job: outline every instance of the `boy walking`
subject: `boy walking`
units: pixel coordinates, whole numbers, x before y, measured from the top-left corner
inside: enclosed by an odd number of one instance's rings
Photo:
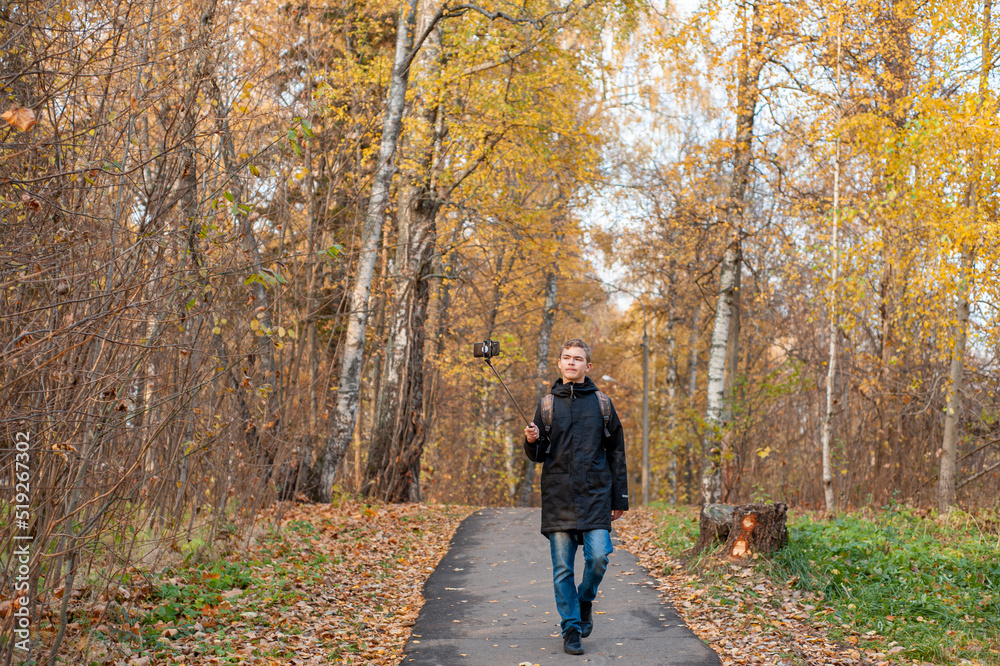
[[[589,636],[593,627],[592,605],[606,570],[609,555],[613,550],[610,534],[611,523],[628,510],[628,489],[622,426],[610,399],[600,391],[586,373],[592,368],[590,348],[579,338],[564,342],[558,363],[561,376],[537,408],[533,422],[526,427],[524,449],[530,460],[544,463],[541,478],[542,513],[541,532],[549,539],[556,604],[560,617],[565,653],[584,654],[581,638]],[[584,569],[581,583],[576,586],[574,567],[576,550],[582,544],[584,553]]]

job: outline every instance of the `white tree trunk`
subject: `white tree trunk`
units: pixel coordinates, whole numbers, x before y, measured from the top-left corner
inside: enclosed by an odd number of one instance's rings
[[[727,346],[738,344],[738,340],[730,336],[730,325],[742,259],[741,247],[745,198],[752,159],[752,145],[756,106],[759,95],[759,77],[764,64],[761,51],[764,43],[763,29],[759,15],[760,7],[756,4],[750,7],[749,29],[745,28],[747,17],[743,14],[745,37],[738,65],[737,82],[736,132],[732,155],[733,168],[726,205],[726,247],[720,271],[719,286],[708,365],[708,381],[706,415],[707,438],[706,452],[702,474],[702,499],[705,504],[720,501],[722,489],[721,467],[722,461],[722,431],[724,423]]]
[[[705,504],[720,502],[721,496],[721,429],[723,425],[725,374],[729,333],[737,271],[739,267],[738,238],[727,244],[721,268],[719,292],[716,308],[708,362],[708,375],[706,421],[708,441],[712,443],[707,450],[702,476],[702,499]]]
[[[965,240],[973,246],[963,248],[954,347],[952,353],[940,466],[938,496],[940,513],[947,513],[956,502],[956,477],[959,413],[961,409],[961,394],[963,389],[964,359],[970,313],[971,282],[975,268],[975,243],[971,240]],[[988,78],[992,61],[991,13],[993,0],[985,0],[982,37],[978,108],[981,109],[988,89]],[[974,224],[978,203],[978,190],[973,182],[968,189],[966,208],[969,219],[965,220],[966,224]],[[977,153],[974,165],[970,172],[973,178],[977,178],[981,168],[981,156]]]
[[[825,508],[828,513],[835,511],[835,504],[831,446],[838,336],[836,291],[839,278],[839,244],[838,239],[839,223],[840,164],[841,144],[838,134],[834,162],[833,214],[831,242],[832,266],[830,296],[828,364],[826,382],[826,407],[821,432],[822,480],[823,484]],[[841,33],[838,25],[837,46],[837,89],[839,102],[841,79]],[[841,114],[837,114],[839,122]]]
[[[829,331],[828,364],[826,382],[826,405],[821,434],[822,462],[822,474],[825,508],[828,513],[836,510],[833,483],[833,475],[831,445],[837,353],[837,338],[839,334],[836,311],[835,292],[838,279],[838,260],[837,229],[838,225],[837,174],[835,177],[834,214],[832,245],[834,264],[832,277]]]
[[[362,237],[351,300],[351,307],[347,330],[343,344],[336,406],[334,411],[332,428],[325,447],[318,495],[321,501],[328,502],[335,477],[353,435],[359,403],[360,383],[368,317],[368,304],[392,177],[395,171],[394,158],[400,135],[410,68],[409,61],[413,44],[418,0],[408,0],[406,5],[401,9],[397,34],[393,71],[388,93],[388,101],[377,165],[362,231]]]
[[[366,475],[362,492],[389,501],[419,500],[419,470],[423,444],[423,381],[425,322],[430,293],[426,279],[432,269],[437,237],[436,219],[439,203],[435,179],[438,154],[443,133],[443,115],[439,113],[439,97],[435,88],[440,68],[440,32],[431,23],[436,21],[430,1],[421,6],[416,23],[418,32],[428,34],[414,65],[421,78],[411,83],[412,96],[406,112],[408,134],[405,139],[406,153],[416,158],[401,176],[397,225],[393,307],[388,312],[389,327],[373,421]]]

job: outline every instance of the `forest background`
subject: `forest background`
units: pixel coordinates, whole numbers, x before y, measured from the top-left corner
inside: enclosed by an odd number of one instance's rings
[[[527,412],[552,380],[561,340],[579,336],[593,343],[596,383],[612,397],[625,425],[634,500],[642,501],[642,338],[649,350],[650,497],[676,502],[782,500],[800,508],[846,509],[897,502],[938,509],[995,507],[1000,474],[997,186],[996,51],[991,2],[889,0],[706,2],[686,11],[629,0],[522,4],[361,3],[1,1],[0,78],[7,101],[0,136],[3,466],[15,470],[16,441],[29,440],[35,591],[44,599],[96,556],[127,568],[153,543],[240,531],[277,498],[328,499],[345,490],[388,501],[537,504],[537,483],[521,452],[521,417],[471,343],[498,338],[505,352],[494,364]],[[0,539],[10,545],[17,525],[7,518]]]

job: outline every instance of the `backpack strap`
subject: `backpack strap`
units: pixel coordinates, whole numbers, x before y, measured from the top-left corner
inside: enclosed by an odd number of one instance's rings
[[[541,404],[542,419],[546,434],[547,436],[550,432],[552,426],[553,414],[554,396],[550,393],[543,397]]]
[[[608,428],[611,412],[611,400],[606,394],[600,391],[597,391],[597,396],[601,409],[604,427],[604,434],[607,438],[611,436]]]
[[[552,426],[554,402],[554,397],[551,393],[544,396],[541,402],[542,419],[546,434],[549,435]],[[598,390],[596,394],[598,399],[602,415],[605,437],[611,437],[608,427],[611,411],[612,404],[609,396]]]

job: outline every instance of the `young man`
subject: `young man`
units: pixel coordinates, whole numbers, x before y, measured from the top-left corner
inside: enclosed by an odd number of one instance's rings
[[[589,636],[593,627],[592,606],[613,548],[610,536],[611,523],[629,509],[624,443],[621,422],[611,403],[586,374],[592,368],[590,348],[579,338],[564,342],[558,363],[561,376],[536,411],[533,422],[526,427],[524,448],[529,460],[544,463],[541,478],[542,513],[541,531],[550,541],[556,604],[561,617],[565,653],[584,654],[580,638]],[[578,587],[575,582],[574,561],[578,545],[583,545],[585,562],[582,580]]]

